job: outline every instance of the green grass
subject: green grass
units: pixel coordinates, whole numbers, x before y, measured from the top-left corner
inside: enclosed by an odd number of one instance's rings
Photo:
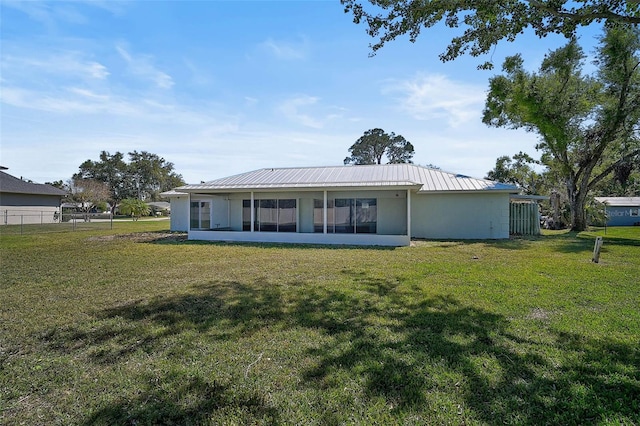
[[[394,249],[371,248],[201,243],[183,241],[165,233],[168,222],[121,222],[112,229],[58,234],[0,236],[0,424],[497,424],[640,424],[640,228],[608,229],[599,264],[591,263],[594,233],[568,233],[498,242],[417,242],[414,246]]]

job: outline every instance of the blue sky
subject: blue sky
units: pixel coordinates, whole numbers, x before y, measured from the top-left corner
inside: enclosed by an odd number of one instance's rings
[[[372,57],[365,28],[354,23],[338,1],[143,1],[125,2],[105,1],[1,2],[0,164],[9,168],[8,173],[38,182],[69,179],[85,159],[97,160],[100,152],[150,151],[170,161],[189,184],[265,167],[325,166],[342,164],[350,146],[367,130],[378,127],[403,136],[415,146],[414,162],[480,178],[494,167],[496,158],[523,150],[533,155],[537,136],[518,130],[487,128],[480,120],[489,78],[497,73],[503,57],[521,52],[528,67],[536,69],[547,50],[561,46],[564,40],[558,37],[541,40],[527,34],[513,43],[500,43],[493,53],[496,71],[477,71],[481,59],[468,57],[442,64],[437,58],[455,32],[442,28],[425,31],[415,44],[403,38],[389,44]],[[593,32],[581,37],[592,45]]]

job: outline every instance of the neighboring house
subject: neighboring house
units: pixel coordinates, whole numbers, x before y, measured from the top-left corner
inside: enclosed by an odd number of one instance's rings
[[[170,202],[162,201],[157,201],[153,202],[149,202],[145,203],[150,207],[151,212],[154,216],[159,215],[168,215],[170,212],[171,207]]]
[[[67,194],[63,191],[50,185],[33,183],[21,180],[0,170],[0,224],[4,225],[11,224],[30,224],[53,223],[59,219],[62,197]]]
[[[595,197],[596,201],[604,203],[607,217],[607,226],[640,226],[640,197]]]
[[[411,164],[371,165],[299,168],[263,169],[193,185],[186,185],[161,194],[171,200],[171,230],[188,232],[188,238],[193,240],[371,245],[401,246],[410,244],[411,238],[454,239],[500,239],[509,237],[509,196],[519,191],[515,186],[455,174]]]

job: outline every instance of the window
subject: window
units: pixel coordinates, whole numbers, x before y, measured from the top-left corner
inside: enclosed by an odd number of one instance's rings
[[[242,215],[243,221],[242,230],[245,231],[250,231],[251,229],[251,200],[243,200],[243,206]]]
[[[323,208],[324,204],[324,200],[318,199],[314,199],[314,232],[320,233],[324,233],[324,210]],[[327,233],[334,233],[334,200],[327,200]]]
[[[297,232],[297,212],[295,199],[261,199],[259,200],[254,200],[254,231],[267,232]],[[251,200],[243,200],[243,231],[251,231]]]
[[[357,198],[355,199],[342,199],[328,200],[327,205],[327,233],[377,233],[377,199],[373,198]],[[323,232],[323,205],[324,201],[316,199],[314,202],[314,232]]]
[[[377,227],[377,199],[355,199],[355,207],[356,233],[376,233]]]
[[[210,229],[210,225],[211,201],[191,201],[190,206],[190,229]]]

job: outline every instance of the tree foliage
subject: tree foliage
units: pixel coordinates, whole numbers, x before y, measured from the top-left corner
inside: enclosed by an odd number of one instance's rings
[[[119,152],[112,154],[102,150],[98,161],[87,160],[80,165],[79,172],[74,175],[73,179],[94,179],[106,183],[111,193],[110,200],[114,207],[122,200],[129,198],[137,198],[143,200],[157,201],[160,193],[185,184],[182,176],[174,172],[174,164],[157,155],[144,151],[140,152],[136,151],[128,153],[129,159],[128,164],[123,153]]]
[[[88,213],[99,204],[106,202],[110,197],[110,191],[108,185],[96,179],[87,179],[77,178],[69,181],[68,186],[70,190],[70,200],[78,204],[81,212]]]
[[[640,160],[640,33],[637,28],[623,25],[609,25],[601,38],[595,61],[598,70],[592,75],[582,75],[584,54],[574,38],[567,45],[547,54],[538,72],[527,72],[520,56],[508,57],[503,66],[504,75],[492,77],[482,120],[488,125],[521,128],[538,133],[540,141],[537,147],[542,153],[541,162],[565,184],[571,211],[572,228],[581,231],[586,228],[585,202],[590,191],[624,164]]]
[[[543,188],[544,182],[544,176],[533,169],[532,164],[539,164],[539,161],[535,160],[526,153],[520,152],[512,157],[506,156],[502,156],[497,159],[495,168],[487,173],[486,178],[494,181],[516,185],[526,194],[539,194]]]
[[[119,209],[120,213],[127,215],[131,215],[135,222],[139,217],[149,215],[150,211],[150,206],[143,201],[136,198],[128,198],[121,201],[119,205]]]
[[[378,127],[365,132],[348,150],[351,155],[344,159],[344,164],[364,165],[369,164],[382,164],[382,160],[385,156],[389,163],[412,163],[411,159],[414,154],[414,146],[401,135],[396,135],[392,132],[388,134]]]
[[[432,27],[440,23],[454,29],[463,28],[462,34],[455,36],[440,57],[442,61],[452,60],[468,52],[473,56],[479,56],[488,52],[501,40],[513,41],[529,27],[540,37],[553,33],[563,34],[567,37],[574,36],[578,27],[587,26],[595,22],[620,22],[632,24],[640,24],[640,3],[636,1],[612,0],[583,0],[579,1],[559,0],[510,0],[506,1],[486,0],[369,0],[370,6],[361,0],[341,0],[346,13],[352,13],[356,24],[363,23],[368,26],[367,33],[378,41],[370,46],[373,53],[397,37],[407,34],[412,42],[416,40],[423,29]],[[485,63],[482,67],[491,68],[491,63]]]

